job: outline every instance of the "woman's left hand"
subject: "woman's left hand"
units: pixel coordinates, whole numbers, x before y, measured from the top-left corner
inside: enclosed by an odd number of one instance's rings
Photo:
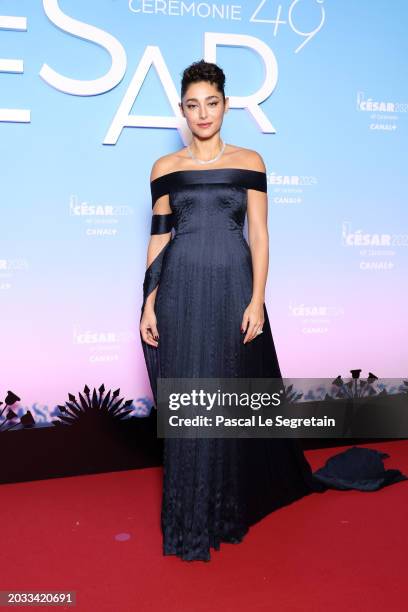
[[[243,316],[241,327],[241,332],[246,332],[246,334],[243,343],[246,343],[252,340],[258,335],[257,332],[258,330],[262,330],[264,322],[264,304],[259,302],[255,302],[251,301],[245,310]]]

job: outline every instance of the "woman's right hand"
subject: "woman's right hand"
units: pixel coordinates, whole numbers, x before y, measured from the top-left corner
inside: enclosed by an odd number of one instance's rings
[[[157,326],[157,321],[155,313],[153,308],[145,306],[140,324],[140,330],[143,340],[148,344],[157,348],[159,336]]]

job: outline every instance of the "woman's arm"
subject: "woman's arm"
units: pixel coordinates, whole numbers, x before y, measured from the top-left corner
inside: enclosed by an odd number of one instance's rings
[[[152,235],[149,241],[147,253],[146,270],[156,258],[162,250],[171,239],[171,231],[164,234]],[[147,309],[154,310],[155,301],[158,288],[158,284],[154,290],[150,293],[146,299],[145,310]],[[164,213],[169,212],[165,203],[161,206],[157,201],[153,211],[155,213]],[[163,196],[160,200],[167,198],[168,201],[168,196]]]
[[[154,308],[158,286],[156,283],[155,289],[151,290],[146,299],[142,315],[140,329],[144,341],[153,346],[157,346],[157,340],[159,336]],[[147,251],[146,270],[149,268],[171,240],[172,234],[171,230],[165,233],[153,233],[150,238]],[[166,214],[172,213],[169,202],[169,195],[165,194],[157,199],[152,210],[152,216]],[[156,161],[152,168],[150,179],[151,181],[161,176],[167,172],[166,156]]]
[[[172,232],[170,231],[166,233],[156,234],[152,234],[148,245],[146,265],[146,270],[162,250],[171,239]],[[160,158],[153,164],[150,176],[150,182],[168,172],[168,156],[164,156]],[[152,210],[152,215],[159,214],[167,214],[172,212],[169,202],[169,195],[165,194],[157,199]],[[149,294],[146,300],[145,308],[154,309],[155,302],[158,286]]]
[[[254,279],[252,301],[263,304],[265,299],[265,288],[267,279],[269,263],[269,237],[267,221],[268,204],[267,193],[261,191],[248,189],[248,204],[247,208],[248,224],[248,240],[252,256]],[[255,170],[266,172],[265,165],[261,157],[257,154],[251,167]]]
[[[252,298],[244,315],[243,322],[244,331],[248,327],[244,342],[252,340],[256,337],[256,329],[262,329],[264,321],[264,312],[265,290],[267,279],[269,264],[269,237],[267,221],[268,204],[267,193],[258,190],[248,189],[247,218],[248,216],[248,241],[252,256],[253,278],[253,285]],[[251,151],[250,161],[248,158],[248,163],[251,169],[266,173],[266,168],[262,158],[257,152]]]

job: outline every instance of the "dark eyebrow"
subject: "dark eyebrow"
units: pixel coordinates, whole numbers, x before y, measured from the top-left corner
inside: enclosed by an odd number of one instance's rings
[[[212,96],[208,96],[204,99],[207,100],[211,98],[213,98],[220,99],[215,95],[210,95]],[[194,98],[190,98],[185,101],[186,103],[192,101],[198,101],[198,99]]]

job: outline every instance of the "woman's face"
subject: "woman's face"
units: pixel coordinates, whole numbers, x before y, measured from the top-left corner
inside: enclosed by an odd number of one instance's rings
[[[228,97],[224,102],[222,94],[217,90],[216,86],[205,81],[189,84],[182,101],[179,105],[182,113],[185,118],[192,133],[202,138],[207,138],[220,130],[225,112],[228,110]]]

